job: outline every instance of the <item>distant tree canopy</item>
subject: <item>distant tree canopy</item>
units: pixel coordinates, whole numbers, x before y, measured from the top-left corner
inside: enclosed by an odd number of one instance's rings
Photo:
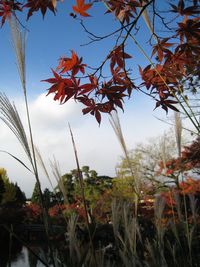
[[[0,204],[3,205],[8,205],[23,206],[21,205],[25,204],[26,198],[25,193],[21,191],[20,187],[19,187],[16,182],[15,184],[11,182],[10,182],[9,178],[8,178],[6,170],[4,168],[0,168]]]
[[[84,186],[85,195],[86,199],[90,205],[94,205],[93,204],[105,190],[111,188],[112,186],[112,178],[108,176],[98,176],[98,173],[94,170],[90,170],[89,166],[82,166],[81,171],[83,176]],[[64,174],[61,178],[55,190],[59,190],[65,195],[64,198],[68,203],[73,203],[76,199],[80,199],[81,198],[81,194],[80,185],[78,177],[78,171],[75,169],[68,173]]]

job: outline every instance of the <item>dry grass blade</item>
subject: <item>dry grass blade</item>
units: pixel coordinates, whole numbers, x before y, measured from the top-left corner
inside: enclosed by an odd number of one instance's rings
[[[161,137],[160,143],[161,153],[160,155],[165,169],[166,171],[166,165],[167,159],[166,154],[166,150],[165,135],[162,139]]]
[[[54,187],[49,174],[43,159],[41,154],[38,148],[35,146],[35,150],[38,163],[39,163],[43,170],[50,184],[52,189],[54,190]]]
[[[75,157],[77,168],[79,181],[80,183],[82,199],[84,206],[84,208],[86,213],[86,217],[88,228],[89,226],[89,216],[86,203],[84,188],[84,184],[82,172],[81,171],[79,162],[78,157],[76,146],[74,138],[70,125],[69,124],[69,128],[72,141]]]
[[[63,182],[61,173],[59,164],[54,157],[54,161],[52,161],[50,162],[51,166],[52,172],[57,182],[59,188],[62,194],[64,199],[64,203],[66,204],[68,203],[66,190]]]
[[[89,223],[89,215],[87,207],[85,195],[84,188],[83,176],[81,171],[79,162],[78,157],[78,155],[74,138],[70,125],[69,123],[69,128],[72,142],[74,151],[75,157],[77,168],[79,181],[81,189],[81,195],[84,207],[84,209],[86,216],[86,223],[89,236],[90,244],[93,257],[94,261],[94,265],[97,266],[97,264],[95,252],[93,244],[92,236]]]
[[[164,198],[163,198],[159,196],[158,196],[155,201],[154,204],[154,211],[155,219],[159,220],[159,221],[161,220],[163,216],[164,210],[166,204]]]
[[[61,174],[58,162],[57,163],[54,157],[54,162],[51,162],[51,166],[53,173],[54,176],[58,184],[59,188],[60,191],[62,192],[64,200],[64,202],[65,204],[67,200],[67,196],[65,188],[63,182],[61,178]],[[36,146],[35,149],[37,160],[45,174],[51,186],[53,192],[54,192],[56,199],[58,205],[60,205],[60,200],[57,198],[56,193],[55,187],[53,185],[52,181],[45,164],[41,154],[38,148]],[[65,216],[64,217],[65,219]]]
[[[121,219],[121,206],[119,202],[118,204],[116,200],[115,200],[113,202],[112,200],[111,206],[112,214],[111,212],[112,216],[112,220],[111,218],[114,234],[115,238],[117,238],[119,234],[119,230]]]
[[[74,215],[72,215],[69,220],[68,222],[67,231],[67,241],[69,242],[70,258],[73,264],[74,263],[78,261],[79,263],[81,259],[80,247],[78,243],[78,241],[76,237],[76,229],[78,217]]]
[[[123,135],[120,122],[117,112],[114,112],[110,115],[111,117],[110,123],[117,137],[122,148],[124,153],[127,158],[129,157],[128,152],[125,141]]]
[[[131,175],[134,180],[134,190],[137,196],[139,193],[139,182],[136,178],[134,174],[134,172],[129,155],[126,144],[124,139],[120,122],[117,112],[113,112],[110,116],[111,116],[110,123],[116,135],[121,146],[127,162],[128,163],[128,167],[130,171]]]
[[[29,146],[27,137],[21,120],[18,112],[14,104],[15,103],[11,104],[11,103],[5,94],[0,93],[0,117],[3,122],[8,126],[15,135],[21,144],[28,158],[32,165],[33,166],[32,158],[31,153]]]
[[[147,8],[146,7],[144,11],[143,9],[142,15],[144,20],[146,24],[149,29],[149,30],[156,42],[157,44],[159,40],[158,39],[157,35],[155,35],[153,23],[152,25],[149,15],[147,11],[148,11],[148,5]],[[140,10],[143,8],[139,8]]]
[[[60,192],[62,193],[65,205],[67,202],[67,196],[65,188],[61,178],[61,175],[59,166],[58,162],[57,162],[54,157],[54,162],[50,162],[51,164],[52,171],[55,178],[58,184]],[[57,194],[55,187],[54,187],[50,176],[44,162],[41,154],[38,148],[36,146],[35,148],[36,156],[39,164],[40,164],[50,184],[56,200],[57,204],[60,208],[61,211],[61,202],[59,198],[58,199],[56,192]],[[66,223],[67,223],[67,219],[63,211],[62,213],[63,217]]]
[[[5,153],[9,155],[17,161],[28,170],[32,173],[34,173],[30,170],[32,169],[27,168],[29,167],[25,165],[27,164],[24,164],[22,160],[21,160],[17,157],[10,153],[6,151],[0,150],[0,152]]]

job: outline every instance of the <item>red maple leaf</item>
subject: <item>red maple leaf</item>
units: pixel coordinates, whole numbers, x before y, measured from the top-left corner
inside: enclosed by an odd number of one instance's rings
[[[55,14],[56,8],[55,10],[55,6],[52,1],[46,0],[28,0],[26,4],[22,7],[30,8],[29,9],[27,17],[27,21],[33,14],[33,12],[38,12],[36,11],[41,10],[41,12],[43,16],[43,19],[45,15],[48,8],[50,10]]]
[[[9,5],[4,2],[2,2],[0,8],[0,16],[2,17],[2,21],[1,26],[2,27],[5,22],[5,21],[8,17],[8,20],[11,16],[11,9],[10,5]]]
[[[8,20],[11,16],[13,11],[17,10],[20,11],[22,10],[20,6],[21,4],[18,2],[14,3],[13,1],[0,1],[0,17],[2,17],[1,27],[2,27],[6,20],[7,18]]]
[[[178,13],[183,16],[188,16],[192,15],[199,14],[199,6],[195,5],[195,2],[193,6],[190,6],[185,8],[185,4],[183,0],[179,0],[178,5],[178,6],[171,4],[170,4],[172,8],[171,12]]]
[[[115,65],[118,65],[119,67],[119,68],[123,69],[125,64],[125,59],[128,59],[132,57],[128,54],[124,52],[124,48],[121,44],[120,46],[118,46],[114,49],[113,50],[108,57],[109,60],[110,58],[110,68],[113,73]]]
[[[130,23],[130,19],[134,17],[134,16],[137,12],[137,11],[136,7],[140,7],[141,5],[142,4],[137,1],[132,0],[127,3],[123,0],[124,1],[109,0],[111,1],[107,1],[109,8],[106,12],[106,13],[110,13],[113,12],[118,19],[123,23],[126,21],[128,23]]]
[[[181,45],[183,42],[185,37],[188,43],[188,41],[193,41],[194,39],[199,40],[200,38],[200,20],[198,17],[196,20],[188,19],[181,23],[178,23],[179,27],[177,31],[177,33],[180,37]]]
[[[63,57],[60,60],[59,64],[57,68],[57,70],[61,70],[60,73],[62,74],[71,70],[72,72],[72,76],[75,76],[80,70],[84,75],[85,71],[86,64],[82,64],[82,58],[78,58],[77,54],[73,51],[72,50],[72,54],[71,58]]]
[[[168,39],[169,38],[166,38],[164,39],[163,40],[158,42],[158,44],[153,47],[152,53],[151,57],[152,56],[156,53],[157,53],[158,59],[161,63],[162,62],[164,55],[165,54],[169,54],[170,52],[171,51],[167,48],[172,46],[175,44],[171,43],[167,43]]]
[[[76,0],[76,6],[72,6],[73,9],[75,13],[79,14],[84,17],[86,17],[91,16],[87,13],[86,12],[90,7],[91,9],[92,4],[85,4],[85,0]]]
[[[60,100],[60,103],[64,103],[77,93],[77,82],[78,81],[65,78],[62,77],[53,70],[52,71],[54,75],[54,78],[47,79],[41,81],[47,82],[53,84],[48,90],[48,95],[52,93],[55,93],[54,100]]]

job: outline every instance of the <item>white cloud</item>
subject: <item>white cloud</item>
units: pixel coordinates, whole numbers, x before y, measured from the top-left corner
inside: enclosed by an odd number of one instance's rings
[[[34,139],[36,145],[39,149],[44,158],[45,162],[49,165],[49,159],[53,159],[53,155],[59,160],[62,173],[67,172],[76,167],[72,145],[68,127],[68,122],[70,123],[74,134],[81,166],[88,165],[99,173],[111,176],[115,174],[115,167],[122,153],[120,146],[110,125],[108,120],[108,116],[104,116],[102,123],[100,127],[92,116],[82,116],[80,105],[76,104],[75,102],[71,101],[64,105],[60,105],[49,97],[47,98],[43,93],[29,103]],[[125,138],[127,141],[128,148],[132,148],[136,142],[144,140],[148,137],[155,136],[162,133],[165,126],[154,118],[149,109],[141,114],[141,110],[135,109],[130,109],[120,116]],[[31,195],[35,181],[32,175],[18,163],[7,155],[0,153],[0,167],[6,168],[9,176],[12,181],[16,181],[22,189],[29,196]],[[0,133],[0,149],[8,151],[17,156],[25,162],[28,163],[23,151],[15,138],[7,127],[0,121],[1,132]],[[22,99],[15,99],[15,103],[24,122],[26,119],[24,105]],[[45,177],[41,174],[41,179],[43,187],[49,187],[49,183]]]

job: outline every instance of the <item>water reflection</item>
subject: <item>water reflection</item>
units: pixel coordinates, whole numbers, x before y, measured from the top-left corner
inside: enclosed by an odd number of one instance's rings
[[[34,254],[38,255],[42,261],[48,263],[48,266],[51,267],[51,262],[47,262],[50,257],[49,256],[49,252],[47,247],[43,244],[35,244],[30,246],[31,251],[25,247],[20,244],[17,240],[13,241],[12,242],[12,246],[0,244],[0,252],[1,250],[0,257],[0,267],[43,267],[45,266]]]
[[[13,239],[12,242],[12,243],[7,242],[7,240],[1,240],[0,245],[0,266],[3,267],[7,267],[16,266],[18,267],[18,265],[12,265],[12,263],[16,263],[18,260],[23,258],[23,254],[21,254],[22,250],[22,246],[18,241]],[[22,264],[21,266],[23,266]]]
[[[37,259],[31,252],[27,250],[28,256],[29,267],[37,267],[37,264],[38,260]],[[36,250],[35,252],[37,253]]]

